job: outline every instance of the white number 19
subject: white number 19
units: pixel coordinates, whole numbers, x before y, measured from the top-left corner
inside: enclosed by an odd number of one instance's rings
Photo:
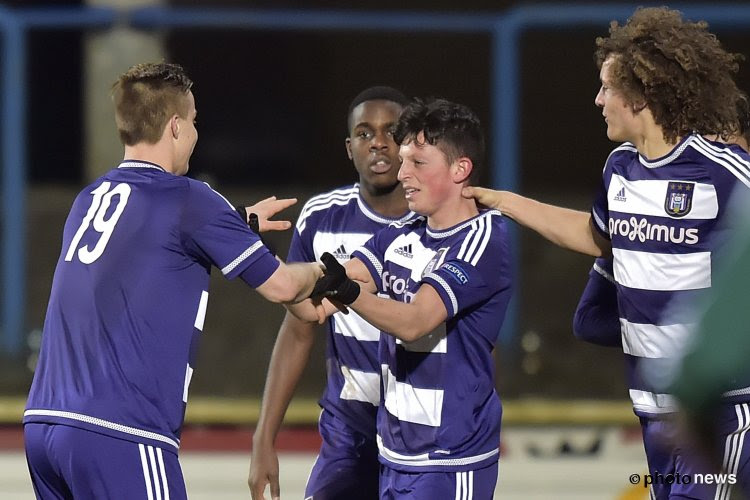
[[[64,260],[70,262],[75,254],[79,243],[93,219],[93,228],[102,235],[92,251],[87,245],[82,247],[77,252],[79,260],[85,264],[90,264],[101,256],[126,205],[132,188],[127,184],[123,183],[117,185],[110,191],[111,182],[104,182],[92,192],[93,199],[85,217],[72,240]],[[104,217],[115,195],[119,195],[119,199],[112,215],[106,221]]]

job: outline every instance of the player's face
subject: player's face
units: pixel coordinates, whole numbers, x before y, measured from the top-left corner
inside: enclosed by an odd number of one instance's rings
[[[401,105],[387,100],[364,101],[353,109],[350,119],[351,126],[350,135],[346,140],[346,148],[349,157],[353,162],[358,173],[360,182],[363,188],[374,194],[385,191],[390,193],[398,184],[397,176],[399,167],[398,147],[393,138],[393,132],[402,110]]]
[[[398,174],[398,178],[404,190],[409,209],[421,215],[434,216],[444,203],[454,194],[456,185],[453,181],[452,170],[453,166],[449,164],[445,155],[438,147],[425,142],[424,136],[421,132],[415,140],[405,141],[400,147],[401,167]]]
[[[603,62],[600,72],[601,87],[595,99],[595,104],[602,108],[602,113],[607,124],[607,135],[610,140],[620,142],[633,141],[637,123],[636,118],[631,105],[627,103],[620,91],[614,88],[612,84],[612,68],[613,60],[611,55]]]
[[[176,152],[176,157],[177,174],[182,175],[186,174],[189,168],[189,160],[192,154],[198,138],[196,126],[196,121],[197,111],[195,105],[195,100],[192,92],[188,91],[187,97],[188,101],[188,112],[186,118],[179,118],[180,132],[177,139]]]

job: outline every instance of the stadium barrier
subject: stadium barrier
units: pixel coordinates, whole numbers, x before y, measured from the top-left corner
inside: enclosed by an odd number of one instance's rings
[[[98,8],[11,9],[0,6],[0,30],[2,34],[2,96],[0,100],[0,119],[3,126],[0,140],[2,225],[0,332],[0,354],[17,357],[22,351],[25,335],[25,225],[27,178],[26,133],[27,96],[26,92],[27,36],[30,30],[107,29],[119,23],[146,30],[168,28],[221,28],[287,31],[369,30],[377,24],[378,30],[459,33],[487,33],[491,40],[491,137],[493,151],[491,185],[511,190],[518,190],[521,160],[519,99],[521,84],[520,72],[522,37],[529,30],[554,30],[594,25],[603,26],[612,19],[625,20],[639,4],[565,6],[540,4],[531,6],[521,6],[496,14],[467,15],[440,13],[344,11],[332,10],[267,10],[199,8],[144,8],[127,11]],[[594,423],[598,422],[631,423],[632,417],[627,403],[574,402],[528,401],[506,402],[505,423]],[[225,422],[234,418],[250,423],[257,417],[257,401],[192,400],[187,422],[206,423]],[[750,5],[715,4],[676,5],[688,18],[705,20],[718,30],[738,30],[750,27]],[[18,422],[24,405],[21,398],[0,399],[0,423]],[[317,420],[317,405],[311,401],[294,403],[290,411],[290,420],[308,423]],[[505,338],[511,338],[517,329],[517,306],[513,305],[504,329]],[[514,234],[514,254],[518,260],[517,238]]]

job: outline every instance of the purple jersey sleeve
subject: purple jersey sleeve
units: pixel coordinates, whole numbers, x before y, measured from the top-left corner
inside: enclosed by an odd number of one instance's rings
[[[598,231],[600,235],[610,240],[609,230],[606,222],[609,220],[609,213],[607,201],[607,187],[604,180],[600,184],[600,186],[591,209],[592,220],[594,228]]]
[[[613,166],[618,162],[628,162],[633,154],[634,148],[630,145],[626,143],[612,151],[606,161],[602,175],[602,181],[600,184],[591,209],[592,221],[595,228],[604,238],[611,239],[608,224],[609,218],[608,190],[613,171]]]
[[[313,249],[312,240],[312,232],[309,228],[301,233],[295,228],[287,257],[287,262],[315,262],[316,260]]]
[[[507,231],[505,224],[500,217],[495,217],[486,230],[491,229],[487,245],[469,256],[462,254],[460,249],[451,249],[441,265],[423,277],[423,283],[428,283],[439,293],[448,313],[448,318],[452,318],[461,312],[474,307],[501,291],[510,291],[512,275],[510,265]],[[482,238],[484,233],[476,233],[476,238]]]
[[[750,184],[750,174],[738,167],[744,162],[750,162],[750,155],[738,146],[728,146],[721,144],[725,149],[718,149],[724,155],[726,164],[735,167],[731,170],[727,168],[715,168],[709,170],[711,181],[717,193],[720,212],[718,219],[730,221],[727,225],[734,226],[739,222],[732,213],[732,205],[744,203],[748,196]]]
[[[352,253],[352,258],[357,258],[363,262],[372,276],[377,288],[377,293],[385,293],[382,283],[383,265],[383,258],[387,246],[398,233],[389,226],[379,231],[361,247]]]
[[[227,278],[231,279],[241,274],[247,276],[246,270],[251,270],[253,275],[251,282],[260,284],[274,272],[279,264],[254,232],[250,230],[228,201],[206,184],[195,181],[190,183],[190,196],[182,217],[182,238],[188,253],[204,264],[211,264],[219,268]]]
[[[617,347],[622,345],[616,287],[614,283],[612,264],[612,259],[597,258],[589,274],[589,278],[574,315],[573,326],[575,336],[581,340],[598,345]]]

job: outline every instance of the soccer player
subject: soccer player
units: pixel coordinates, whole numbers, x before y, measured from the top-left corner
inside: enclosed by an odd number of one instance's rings
[[[210,268],[215,265],[228,279],[239,277],[269,301],[286,303],[307,298],[322,270],[314,264],[283,264],[273,257],[229,203],[206,184],[184,177],[197,138],[195,101],[191,90],[192,82],[179,65],[162,63],[136,65],[120,76],[113,88],[116,122],[124,150],[124,161],[84,189],[75,199],[66,222],[45,321],[40,356],[24,415],[25,446],[32,482],[38,498],[73,498],[182,499],[187,497],[177,454],[190,381],[206,312]],[[259,204],[265,210],[277,202],[271,199]],[[269,226],[263,215],[260,227]]]
[[[359,176],[359,182],[311,198],[300,213],[287,261],[317,262],[324,252],[329,252],[342,261],[348,261],[352,251],[366,242],[372,235],[392,222],[408,220],[412,216],[397,177],[399,168],[398,147],[393,138],[393,132],[401,112],[408,100],[402,92],[390,87],[378,86],[365,89],[350,102],[347,117],[347,136],[345,143],[347,154]],[[319,423],[322,446],[306,487],[305,498],[325,499],[377,499],[379,470],[375,429],[376,413],[380,398],[380,366],[376,358],[380,331],[354,313],[348,315],[334,314],[327,322],[327,385],[319,404],[323,409]],[[308,361],[315,334],[315,323],[301,321],[288,311],[280,328],[270,363],[258,425],[254,435],[249,481],[252,497],[260,500],[268,483],[272,498],[279,497],[278,462],[274,442],[295,388]]]
[[[417,100],[404,109],[395,133],[402,160],[399,176],[410,209],[422,216],[411,221],[391,224],[353,253],[344,270],[331,255],[323,254],[327,274],[316,286],[330,291],[333,299],[345,304],[384,333],[380,339],[379,360],[382,371],[382,392],[377,424],[379,455],[381,464],[380,499],[492,498],[497,479],[501,404],[495,389],[492,352],[512,292],[506,222],[496,210],[479,210],[473,200],[463,198],[460,192],[480,166],[485,148],[479,120],[468,107],[438,99],[425,102]],[[289,308],[306,318],[315,318],[321,307],[311,313],[308,301]],[[332,305],[325,300],[325,314],[330,314]]]
[[[597,57],[602,84],[594,102],[603,109],[609,139],[625,143],[613,150],[606,162],[601,190],[590,214],[539,203],[512,193],[468,188],[464,195],[473,196],[561,246],[594,256],[612,254],[623,346],[633,376],[629,382],[635,413],[640,417],[651,475],[708,473],[683,443],[666,448],[659,437],[674,435],[673,417],[677,406],[664,387],[665,374],[686,344],[692,321],[692,304],[696,295],[711,287],[714,261],[737,222],[725,214],[733,191],[747,192],[750,182],[750,158],[738,147],[708,140],[701,135],[727,138],[738,133],[738,103],[742,96],[734,80],[740,56],[726,52],[704,24],[685,21],[679,12],[665,8],[639,8],[624,26],[612,23],[609,37],[597,39]],[[750,389],[734,386],[724,399],[722,437],[727,448],[723,463],[728,473],[749,476],[748,447],[743,445],[749,421],[741,406],[750,400]],[[693,482],[689,484],[660,484],[653,489],[656,499],[673,497],[706,498],[714,496],[716,486]]]

